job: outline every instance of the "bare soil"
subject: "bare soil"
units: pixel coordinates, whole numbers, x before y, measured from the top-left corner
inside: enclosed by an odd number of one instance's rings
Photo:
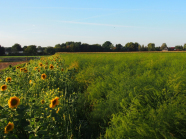
[[[19,64],[26,63],[26,61],[23,61],[19,62],[0,62],[0,71],[3,69],[7,68],[9,65],[14,66]]]

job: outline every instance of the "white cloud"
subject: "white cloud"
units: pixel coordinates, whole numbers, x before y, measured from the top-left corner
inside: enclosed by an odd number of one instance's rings
[[[91,25],[101,26],[105,26],[118,27],[127,27],[125,28],[132,27],[137,27],[135,26],[130,26],[120,25],[108,24],[94,23],[81,22],[69,21],[58,21],[64,23],[78,24]]]

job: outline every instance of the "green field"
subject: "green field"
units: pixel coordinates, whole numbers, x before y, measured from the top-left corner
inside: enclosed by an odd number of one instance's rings
[[[56,138],[93,139],[97,138],[120,139],[145,139],[181,139],[186,138],[186,57],[185,53],[71,53],[63,53],[48,57],[44,57],[39,60],[32,60],[27,64],[21,66],[26,68],[20,71],[20,67],[9,68],[1,77],[0,84],[1,89],[0,94],[0,138]],[[8,130],[8,122],[15,123],[13,128]],[[20,99],[20,104],[17,99],[9,98],[15,96]],[[3,84],[7,86],[7,90],[2,88]],[[11,77],[11,81],[6,81],[7,77]],[[41,75],[47,74],[46,78]],[[59,96],[59,101],[55,98]],[[8,132],[6,135],[4,131]]]

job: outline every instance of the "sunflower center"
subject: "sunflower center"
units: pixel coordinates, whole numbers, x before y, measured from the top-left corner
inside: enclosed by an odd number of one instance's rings
[[[10,131],[12,127],[11,123],[10,125],[9,123],[6,128],[7,131]]]
[[[5,88],[6,90],[6,86],[2,86],[3,91]]]
[[[16,99],[12,99],[11,104],[13,106],[17,105],[18,101]]]
[[[54,106],[56,104],[56,100],[55,100],[52,102]]]

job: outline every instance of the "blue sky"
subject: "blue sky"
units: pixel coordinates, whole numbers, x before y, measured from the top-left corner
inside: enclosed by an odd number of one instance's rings
[[[124,45],[128,42],[137,42],[142,45],[144,44],[145,46],[149,43],[155,43],[155,47],[163,45],[161,43],[166,43],[168,47],[173,47],[176,45],[184,45],[186,42],[186,0],[0,0],[0,46],[9,47],[18,42],[22,47],[26,45],[35,45],[45,47],[50,46],[54,46],[59,43],[64,43],[68,41],[72,41],[93,44],[102,44],[106,41],[109,41],[114,44],[120,44]]]

